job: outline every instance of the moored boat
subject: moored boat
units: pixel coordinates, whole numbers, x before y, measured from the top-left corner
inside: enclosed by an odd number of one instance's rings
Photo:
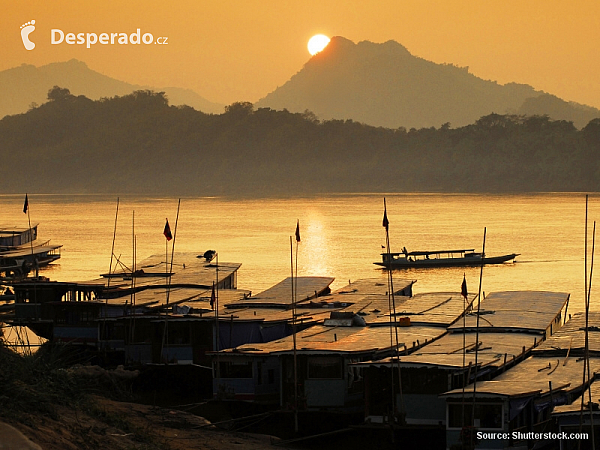
[[[387,253],[382,253],[382,262],[375,262],[374,264],[390,268],[418,268],[441,267],[464,266],[478,266],[482,264],[500,264],[514,259],[520,254],[514,253],[497,256],[486,256],[484,253],[476,252],[472,249],[444,250],[430,251],[416,251],[408,252],[405,247],[402,252]]]
[[[37,232],[38,224],[28,227],[0,227],[0,277],[5,278],[16,278],[25,277],[30,272],[53,262],[60,258],[60,249],[63,245],[58,245],[50,244],[50,240],[44,241],[39,241]]]

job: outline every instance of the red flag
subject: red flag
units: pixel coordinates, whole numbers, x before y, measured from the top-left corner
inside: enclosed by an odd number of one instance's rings
[[[389,222],[387,217],[387,213],[385,199],[384,200],[384,212],[383,221],[382,225],[386,230],[387,233],[389,230]]]
[[[464,276],[461,288],[461,294],[466,300],[468,296],[467,288],[466,277],[467,276]]]
[[[299,221],[298,219],[295,234],[296,241],[299,242],[301,241],[300,234],[299,225]]]
[[[214,307],[216,300],[215,289],[215,285],[213,281],[213,283],[211,296],[210,303],[211,309],[214,309]]]
[[[172,235],[170,227],[168,221],[168,219],[166,219],[166,222],[163,233],[168,241],[169,241],[172,239]]]
[[[26,195],[23,208],[23,213],[27,213],[28,207],[28,196],[26,193]]]

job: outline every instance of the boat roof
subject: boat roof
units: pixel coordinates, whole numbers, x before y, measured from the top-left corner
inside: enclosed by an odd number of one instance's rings
[[[385,284],[381,280],[369,279],[352,283],[328,296],[317,298],[326,302],[322,307],[315,303],[305,303],[297,308],[297,313],[310,313],[314,319],[316,314],[321,313],[321,317],[327,317],[332,310],[347,312],[361,316],[368,326],[364,327],[317,325],[297,335],[297,351],[317,353],[342,353],[365,352],[377,349],[390,348],[390,306]],[[397,304],[404,311],[411,310],[415,315],[431,308],[430,315],[425,314],[409,326],[396,326],[400,347],[406,346],[406,350],[417,348],[425,343],[438,338],[446,332],[446,324],[456,319],[462,312],[462,297],[458,294],[442,293],[417,294],[413,297],[395,296]],[[234,355],[254,355],[279,354],[293,351],[293,336],[268,343],[243,345],[225,352]],[[339,305],[339,309],[332,309],[326,305]],[[440,314],[436,315],[433,311],[440,307]],[[410,284],[415,282],[405,280],[403,284]],[[460,302],[451,300],[460,298]],[[336,298],[344,300],[335,302]],[[394,342],[396,330],[393,334]]]
[[[298,277],[298,297],[297,308],[314,307],[333,308],[337,304],[360,304],[366,308],[370,301],[384,297],[387,301],[388,285],[379,278],[362,279],[354,281],[349,280],[349,284],[329,294],[328,289],[334,278],[328,277]],[[288,277],[274,286],[254,296],[250,297],[235,305],[235,307],[243,306],[254,307],[282,307],[288,309],[291,305],[291,278]],[[405,279],[397,279],[394,289],[398,293],[412,286],[416,281]],[[318,298],[314,295],[318,292]]]
[[[491,331],[495,329],[516,330],[542,333],[552,324],[553,320],[557,317],[569,298],[569,293],[538,291],[507,291],[490,293],[481,303],[479,326],[479,331]],[[477,325],[477,314],[473,313],[466,317],[465,329],[475,330]],[[462,331],[464,323],[461,319],[448,328],[453,331]]]
[[[567,351],[571,354],[583,355],[585,347],[585,313],[579,312],[572,315],[570,320],[561,328],[534,350],[534,354],[545,355],[564,355]],[[600,311],[589,311],[588,340],[588,347],[591,354],[600,355],[600,328],[595,324],[600,324]]]
[[[554,409],[552,413],[553,416],[558,416],[571,415],[575,414],[579,416],[581,412],[581,396],[576,397],[570,404],[557,406]],[[596,403],[596,404],[600,402],[600,383],[593,379],[590,388],[590,393],[588,394],[587,388],[584,392],[586,405],[589,400],[588,395],[592,394],[591,395],[592,402]],[[584,414],[589,414],[589,409],[584,405]],[[595,410],[595,415],[597,415],[600,411]]]
[[[412,324],[425,324],[443,327],[446,327],[455,322],[464,310],[464,299],[460,293],[456,292],[435,292],[433,293],[419,293],[409,297],[396,296],[396,318],[409,317]],[[378,318],[378,322],[382,324],[389,322],[389,315]]]
[[[3,236],[15,235],[24,233],[39,226],[39,223],[36,223],[28,227],[8,226],[0,225],[0,237]]]
[[[58,249],[62,247],[62,245],[44,245],[42,246],[35,246],[32,248],[28,248],[24,247],[16,250],[0,251],[0,258],[7,258],[24,257],[31,256],[32,254],[36,255],[49,252]]]
[[[392,342],[389,327],[332,327],[320,325],[316,325],[296,334],[297,353],[306,354],[328,354],[332,355],[361,353],[388,350],[395,346],[395,336]],[[241,345],[233,349],[223,350],[220,354],[240,356],[250,356],[283,355],[293,353],[293,335],[285,338],[266,343]],[[418,340],[422,342],[439,337],[440,329],[436,327],[421,326],[398,328],[398,347],[409,346],[408,341]]]
[[[437,254],[459,253],[474,252],[476,249],[458,249],[456,250],[447,250],[425,251],[417,251],[405,252],[392,252],[389,254],[396,256],[400,255],[415,256],[421,256]],[[382,255],[387,255],[387,252],[383,252]]]
[[[216,279],[217,268],[216,261],[208,263],[202,256],[198,257],[196,253],[176,253],[173,258],[173,268],[170,283],[171,288],[176,287],[192,287],[211,288]],[[170,260],[165,264],[165,255],[153,255],[136,264],[136,270],[145,272],[143,276],[136,276],[135,287],[157,288],[166,287],[169,282],[165,272],[171,269]],[[131,285],[130,278],[132,273],[128,270],[118,270],[111,274],[103,274],[104,283],[108,284],[108,279],[112,288],[130,289]],[[229,277],[241,267],[241,263],[219,262],[218,267],[219,281]]]
[[[288,277],[271,287],[245,300],[248,305],[283,305],[288,306],[292,304],[291,294],[292,290],[292,278]],[[329,287],[335,278],[331,277],[309,276],[304,277],[298,277],[294,278],[294,283],[297,294],[296,299],[297,303],[305,302],[327,291]]]
[[[192,287],[173,287],[169,289],[169,305],[184,304],[196,308],[201,308],[206,307],[210,310],[210,301],[212,289]],[[135,293],[135,304],[154,304],[166,306],[167,287],[160,287],[155,289],[146,289]],[[234,302],[250,294],[250,291],[234,289],[221,289],[218,291],[219,301],[221,304]],[[108,299],[107,303],[113,305],[121,305],[127,302],[131,302],[132,294]]]
[[[476,385],[476,394],[481,397],[517,397],[538,394],[544,395],[550,393],[550,387],[554,392],[560,389],[575,390],[581,387],[584,359],[574,357],[564,358],[532,356],[490,381],[479,381]],[[600,358],[590,358],[590,371],[594,373],[600,371]],[[445,393],[441,397],[462,397],[463,389],[459,388]],[[474,385],[470,384],[463,390],[469,395],[473,396]]]
[[[463,346],[463,333],[450,333],[423,347],[419,351],[407,356],[400,356],[400,367],[442,367],[454,369],[461,369],[475,363],[475,351],[476,333],[466,333]],[[477,360],[479,366],[500,365],[504,363],[505,354],[508,362],[522,354],[523,346],[529,351],[539,340],[539,335],[537,338],[529,333],[507,332],[489,333],[479,333],[479,348]],[[463,347],[466,348],[463,367]]]
[[[559,386],[566,386],[571,390],[581,388],[584,359],[581,357],[585,338],[585,314],[577,313],[558,331],[533,350],[531,357],[496,377],[493,381],[477,382],[476,392],[512,397],[535,391],[542,394],[549,393],[551,381],[553,390],[559,389]],[[590,327],[589,336],[590,360],[590,373],[600,373],[600,329],[596,327]],[[600,312],[590,312],[589,323],[597,323],[600,318]],[[449,396],[457,396],[462,394],[462,389],[457,389],[442,395]],[[473,384],[465,388],[467,392],[473,392]]]

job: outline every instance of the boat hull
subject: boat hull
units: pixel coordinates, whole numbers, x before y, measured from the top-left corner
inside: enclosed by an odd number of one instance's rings
[[[383,267],[397,269],[422,268],[453,267],[460,267],[475,266],[495,264],[500,264],[514,259],[519,254],[510,254],[498,256],[481,258],[481,257],[447,258],[422,259],[409,261],[411,260],[402,258],[394,259],[388,262],[376,262],[375,264]]]

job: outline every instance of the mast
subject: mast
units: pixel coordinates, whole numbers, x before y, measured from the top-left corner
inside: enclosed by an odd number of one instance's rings
[[[37,288],[36,283],[38,279],[38,274],[39,276],[37,261],[34,255],[33,244],[33,236],[31,228],[30,213],[28,198],[27,192],[24,203],[23,213],[27,213],[28,219],[29,232],[31,251],[32,259],[32,263],[35,264],[36,271],[36,275],[33,282],[34,289],[34,302],[36,305],[35,312],[36,320],[40,319],[38,315],[37,300]]]
[[[218,273],[219,266],[218,259],[218,251],[215,256],[216,258],[216,282],[213,286],[213,291],[215,303],[215,320],[216,350],[216,357],[217,361],[216,374],[217,379],[220,381],[220,366],[219,355],[220,347],[219,324],[219,314],[218,291],[219,278]]]
[[[484,265],[483,258],[485,254],[486,232],[486,227],[484,227],[484,231],[482,253],[482,261],[480,270],[480,274],[478,296],[478,301],[476,323],[475,357],[473,399],[472,411],[472,415],[473,427],[475,427],[475,417],[476,395],[477,374],[478,368],[478,360],[479,338],[480,307],[481,303],[481,297],[482,279],[483,269]],[[471,445],[473,445],[474,433],[470,433],[471,437]]]
[[[176,236],[178,221],[180,206],[180,198],[178,202],[177,214],[176,218],[175,227],[172,237],[173,241],[171,255],[170,269],[168,275],[167,289],[166,298],[166,304],[168,307],[169,301],[171,282],[171,277]],[[165,345],[168,348],[168,323],[169,315],[167,310],[165,313],[165,319],[161,349],[161,359],[162,359]],[[168,242],[170,235],[170,229],[168,226],[168,220],[167,220],[164,233]],[[167,261],[165,261],[165,265],[167,265]],[[168,228],[169,233],[166,232]]]
[[[594,261],[595,239],[596,222],[594,221],[593,227],[592,246],[589,283],[586,302],[586,316],[585,339],[585,358],[587,369],[588,389],[588,395],[590,415],[590,422],[592,441],[592,448],[595,448],[595,442],[594,423],[592,402],[591,389],[591,381],[589,351],[589,310],[591,291],[592,284],[593,266]]]
[[[463,429],[465,425],[465,388],[468,381],[466,378],[466,372],[465,368],[466,364],[466,313],[468,293],[466,279],[466,272],[463,275],[463,282],[461,288],[461,294],[463,298],[463,328],[462,333],[463,337],[462,362],[462,418],[461,423]]]
[[[296,319],[295,300],[296,294],[295,289],[294,278],[293,245],[292,236],[290,236],[290,258],[291,280],[291,295],[292,325],[293,347],[293,362],[294,384],[294,430],[296,434],[299,430],[298,423],[298,410],[297,365],[297,353],[296,330]]]
[[[112,272],[114,255],[114,251],[116,236],[117,221],[118,217],[119,205],[119,197],[117,197],[117,204],[116,208],[112,242],[110,262],[108,274],[107,287],[108,289],[110,286],[111,276]],[[108,294],[105,299],[105,311],[102,324],[102,334],[101,339],[105,339],[106,329],[106,325],[108,302]]]
[[[398,353],[399,341],[396,320],[396,313],[393,280],[391,261],[391,254],[389,234],[389,221],[387,217],[387,211],[386,200],[384,196],[384,215],[382,224],[385,229],[386,235],[387,260],[389,265],[388,268],[388,306],[390,309],[390,347],[393,352],[392,361],[396,363],[396,367],[398,374],[398,382],[400,398],[401,415],[404,415],[404,402],[402,389],[402,385],[400,365]],[[396,410],[395,388],[394,379],[394,368],[392,364],[391,377],[392,411],[395,416]],[[393,337],[395,331],[395,343]]]
[[[296,247],[295,270],[295,276],[294,273],[293,248],[292,238],[290,235],[290,256],[291,278],[291,283],[292,323],[293,345],[293,359],[294,381],[294,430],[297,434],[299,429],[298,422],[298,382],[297,363],[296,316],[297,291],[298,267],[298,251],[300,239],[299,219],[298,219],[295,233]]]
[[[583,425],[583,414],[585,398],[586,382],[586,377],[589,384],[587,389],[588,391],[590,415],[590,422],[592,437],[592,448],[595,448],[595,443],[593,415],[591,392],[591,383],[589,361],[589,336],[588,332],[589,322],[589,305],[591,290],[591,280],[593,268],[593,260],[595,241],[595,220],[594,222],[593,233],[592,258],[590,272],[590,277],[589,290],[588,287],[587,266],[588,218],[588,195],[586,195],[585,226],[584,263],[585,261],[585,294],[584,298],[585,304],[585,335],[584,358],[583,372],[582,391],[579,431],[581,433]],[[578,449],[581,448],[581,438],[578,442]]]
[[[171,282],[171,275],[173,267],[174,250],[175,246],[176,236],[177,232],[178,220],[180,208],[180,200],[179,198],[178,203],[177,212],[174,232],[173,235],[173,241],[171,253],[171,257],[169,273],[168,279],[167,298],[166,302],[169,303],[169,298]],[[218,270],[218,262],[217,264],[217,272]]]
[[[111,254],[109,270],[108,274],[109,274],[108,280],[107,283],[107,287],[110,287],[110,283],[112,270],[113,265],[114,251],[116,236],[117,221],[118,217],[119,205],[119,198],[118,196],[117,201],[115,217],[113,233],[113,237],[111,250]]]

